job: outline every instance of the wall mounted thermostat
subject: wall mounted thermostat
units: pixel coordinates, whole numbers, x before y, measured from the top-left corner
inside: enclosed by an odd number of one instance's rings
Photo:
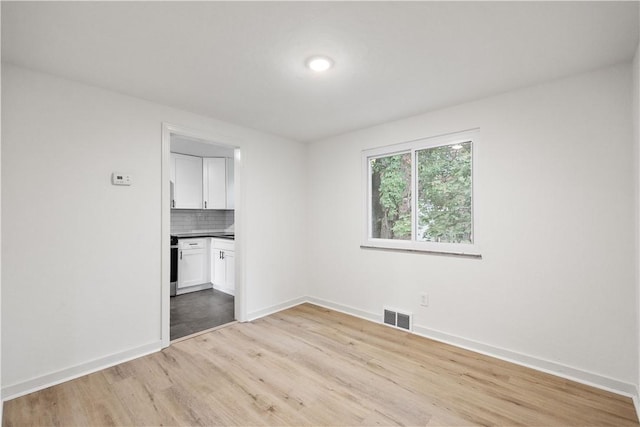
[[[131,175],[114,172],[111,176],[111,181],[113,185],[119,185],[128,186],[132,184],[132,180]]]

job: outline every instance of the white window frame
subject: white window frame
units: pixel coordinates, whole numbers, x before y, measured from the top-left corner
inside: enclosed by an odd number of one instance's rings
[[[477,155],[480,138],[479,128],[466,131],[420,139],[362,151],[362,181],[364,186],[363,197],[363,212],[364,216],[361,247],[437,253],[475,257],[480,257],[479,240],[478,208],[477,187]],[[417,183],[417,176],[414,176],[416,161],[416,152],[425,149],[465,142],[471,142],[472,146],[471,172],[472,176],[472,218],[473,244],[457,243],[426,242],[417,240],[417,211],[415,202]],[[411,153],[412,162],[411,179],[411,222],[412,236],[411,240],[387,239],[375,238],[371,237],[372,227],[371,196],[372,197],[370,161],[371,159],[406,153]]]

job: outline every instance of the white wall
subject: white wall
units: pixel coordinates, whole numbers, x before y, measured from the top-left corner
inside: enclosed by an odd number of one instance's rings
[[[11,66],[2,68],[2,375],[2,389],[14,392],[110,357],[132,356],[160,346],[160,139],[162,121],[229,136],[230,141],[241,146],[245,172],[245,272],[248,316],[253,318],[311,294],[315,300],[376,319],[384,303],[413,311],[419,331],[462,340],[473,347],[528,355],[531,363],[550,361],[554,367],[615,387],[638,383],[638,345],[636,313],[637,289],[634,281],[637,258],[633,239],[635,190],[631,110],[631,66],[623,65],[371,128],[305,146],[163,106]],[[478,126],[483,137],[478,150],[478,201],[483,260],[360,249],[360,150]],[[110,186],[108,177],[114,169],[132,174],[135,182],[131,188]],[[420,308],[417,298],[422,291],[430,293],[430,307]]]
[[[1,243],[0,245],[0,330],[1,332],[2,326],[1,319],[2,317],[1,312],[2,312],[1,308],[2,306],[1,301],[2,279],[2,260]],[[1,150],[2,142],[1,131],[2,127],[1,122],[2,113],[1,102],[0,105],[0,189],[1,187],[1,177],[2,173],[1,168],[1,156],[2,148]],[[0,386],[2,383],[2,356],[2,334],[0,333]],[[0,422],[2,422],[3,416],[3,404],[4,402],[2,394],[1,385],[0,387]],[[2,200],[0,191],[0,223],[1,225]],[[2,65],[0,62],[0,82],[2,75]],[[0,242],[2,241],[2,231],[0,225]],[[1,83],[0,85],[0,99],[2,98]],[[0,24],[1,22],[1,6],[0,8]],[[1,45],[1,35],[0,37],[0,47]],[[1,33],[1,27],[0,29],[0,35]]]
[[[2,77],[2,139],[2,338],[3,390],[14,395],[32,387],[159,348],[160,343],[161,165],[161,122],[228,136],[225,141],[242,147],[244,210],[242,217],[245,239],[244,268],[247,314],[251,316],[304,296],[301,248],[306,214],[303,203],[306,187],[304,176],[305,147],[300,144],[152,103],[5,64]],[[134,178],[132,187],[110,186],[110,174],[114,171],[129,173]]]
[[[419,332],[573,377],[631,393],[638,376],[635,296],[634,201],[634,172],[631,113],[631,67],[626,64],[354,132],[311,144],[308,153],[310,270],[308,275],[312,300],[378,320],[384,304],[412,312]],[[480,128],[481,140],[477,148],[477,211],[482,259],[360,249],[361,213],[361,150],[476,127]],[[418,306],[421,291],[429,294],[429,308]]]
[[[636,227],[636,279],[637,306],[636,313],[636,332],[638,336],[636,348],[636,355],[640,373],[640,40],[632,63],[633,73],[633,98],[632,119],[634,127],[635,167],[635,182],[636,204],[635,209],[636,215],[635,219]],[[640,396],[636,396],[635,404],[640,405]],[[636,386],[640,389],[640,377],[636,379]],[[640,410],[637,406],[636,411]]]

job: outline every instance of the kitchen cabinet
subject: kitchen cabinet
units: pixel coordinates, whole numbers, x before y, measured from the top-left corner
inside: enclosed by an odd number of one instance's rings
[[[202,176],[203,176],[202,184],[203,190],[203,209],[227,209],[227,171],[225,158],[203,158]]]
[[[205,238],[195,238],[193,239],[180,239],[178,242],[178,270],[177,287],[178,291],[191,286],[200,285],[209,282],[209,253],[207,246],[207,242]]]
[[[234,197],[234,159],[221,157],[217,158],[205,158],[175,153],[171,153],[170,160],[170,178],[171,208],[180,209],[234,209],[235,202]]]
[[[235,209],[235,197],[234,199],[235,192],[235,188],[234,162],[234,158],[226,158],[226,175],[227,179],[226,192],[226,209]]]
[[[211,280],[214,288],[231,295],[235,295],[235,243],[232,241],[213,238],[211,244]]]
[[[203,159],[200,157],[171,153],[170,160],[171,200],[171,207],[178,209],[203,209]]]

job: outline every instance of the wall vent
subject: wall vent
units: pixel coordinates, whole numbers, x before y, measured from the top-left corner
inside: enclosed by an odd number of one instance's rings
[[[394,309],[384,308],[383,317],[383,322],[388,325],[402,329],[412,331],[412,314],[400,312]]]

